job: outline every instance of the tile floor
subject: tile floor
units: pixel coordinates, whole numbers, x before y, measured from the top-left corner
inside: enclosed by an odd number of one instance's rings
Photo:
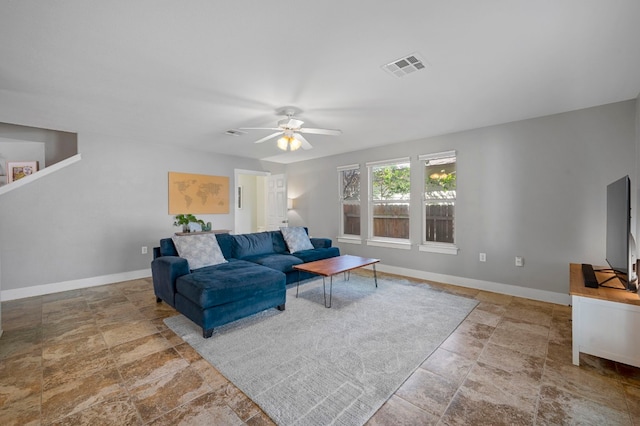
[[[156,304],[150,278],[2,303],[2,325],[5,333],[0,339],[0,425],[152,424],[263,425],[274,423],[255,404],[163,324],[162,320],[176,312],[165,304]],[[582,354],[580,367],[571,365],[571,310],[567,307],[442,284],[424,282],[430,288],[476,299],[481,303],[445,342],[426,360],[369,421],[367,425],[546,424],[640,425],[640,369]]]

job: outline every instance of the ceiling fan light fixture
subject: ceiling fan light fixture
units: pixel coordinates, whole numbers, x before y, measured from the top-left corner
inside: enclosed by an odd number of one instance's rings
[[[279,148],[284,151],[294,151],[302,146],[302,142],[292,136],[284,136],[279,139],[277,143]]]
[[[294,151],[300,148],[301,146],[301,141],[300,141],[294,137],[291,137],[289,141],[290,150],[293,151]]]
[[[284,136],[277,140],[277,147],[282,150],[286,151],[288,146],[288,138]]]
[[[249,130],[271,130],[276,132],[255,141],[255,145],[278,137],[276,145],[279,149],[285,151],[294,151],[301,148],[305,150],[312,149],[312,146],[302,134],[312,134],[334,136],[342,134],[342,130],[336,129],[312,128],[302,127],[304,121],[294,118],[293,115],[302,110],[291,108],[281,111],[286,114],[286,118],[278,121],[278,128],[268,127],[242,128],[236,130],[244,131]]]
[[[277,147],[284,151],[294,151],[300,148],[302,144],[299,140],[294,137],[290,136],[284,136],[277,140]]]

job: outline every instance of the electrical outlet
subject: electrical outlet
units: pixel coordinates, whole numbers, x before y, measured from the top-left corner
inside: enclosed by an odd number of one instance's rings
[[[142,246],[141,250],[141,254],[147,254],[148,250],[147,246]]]
[[[520,267],[524,266],[524,261],[523,257],[519,256],[516,256],[515,259],[515,265],[519,267]]]
[[[486,262],[486,253],[479,253],[479,261],[482,262]]]

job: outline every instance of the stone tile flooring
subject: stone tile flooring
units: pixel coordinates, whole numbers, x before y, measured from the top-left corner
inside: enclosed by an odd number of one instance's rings
[[[0,425],[173,424],[258,425],[273,424],[264,412],[161,322],[177,313],[165,304],[156,304],[150,278],[6,302],[2,304],[2,325],[5,333],[0,339]],[[367,425],[548,424],[640,425],[640,369],[582,354],[580,368],[571,364],[571,309],[567,307],[449,285],[424,282],[430,288],[476,299],[481,303],[445,342],[426,360],[369,421]]]

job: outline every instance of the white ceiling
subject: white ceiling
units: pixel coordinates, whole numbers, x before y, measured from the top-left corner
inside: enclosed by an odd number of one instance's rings
[[[155,0],[89,1],[0,0],[0,121],[80,133],[102,133],[140,140],[286,163],[636,98],[640,91],[640,0],[470,0],[368,1],[364,0],[270,1]],[[271,133],[259,130],[240,137],[225,135],[226,130],[241,127],[274,127],[279,117],[275,111],[290,104],[301,109],[305,126],[343,129],[341,137],[308,135],[315,149],[284,154],[275,147],[275,139],[258,145],[252,142]],[[399,79],[388,75],[380,66],[415,51],[428,63],[427,68]]]

